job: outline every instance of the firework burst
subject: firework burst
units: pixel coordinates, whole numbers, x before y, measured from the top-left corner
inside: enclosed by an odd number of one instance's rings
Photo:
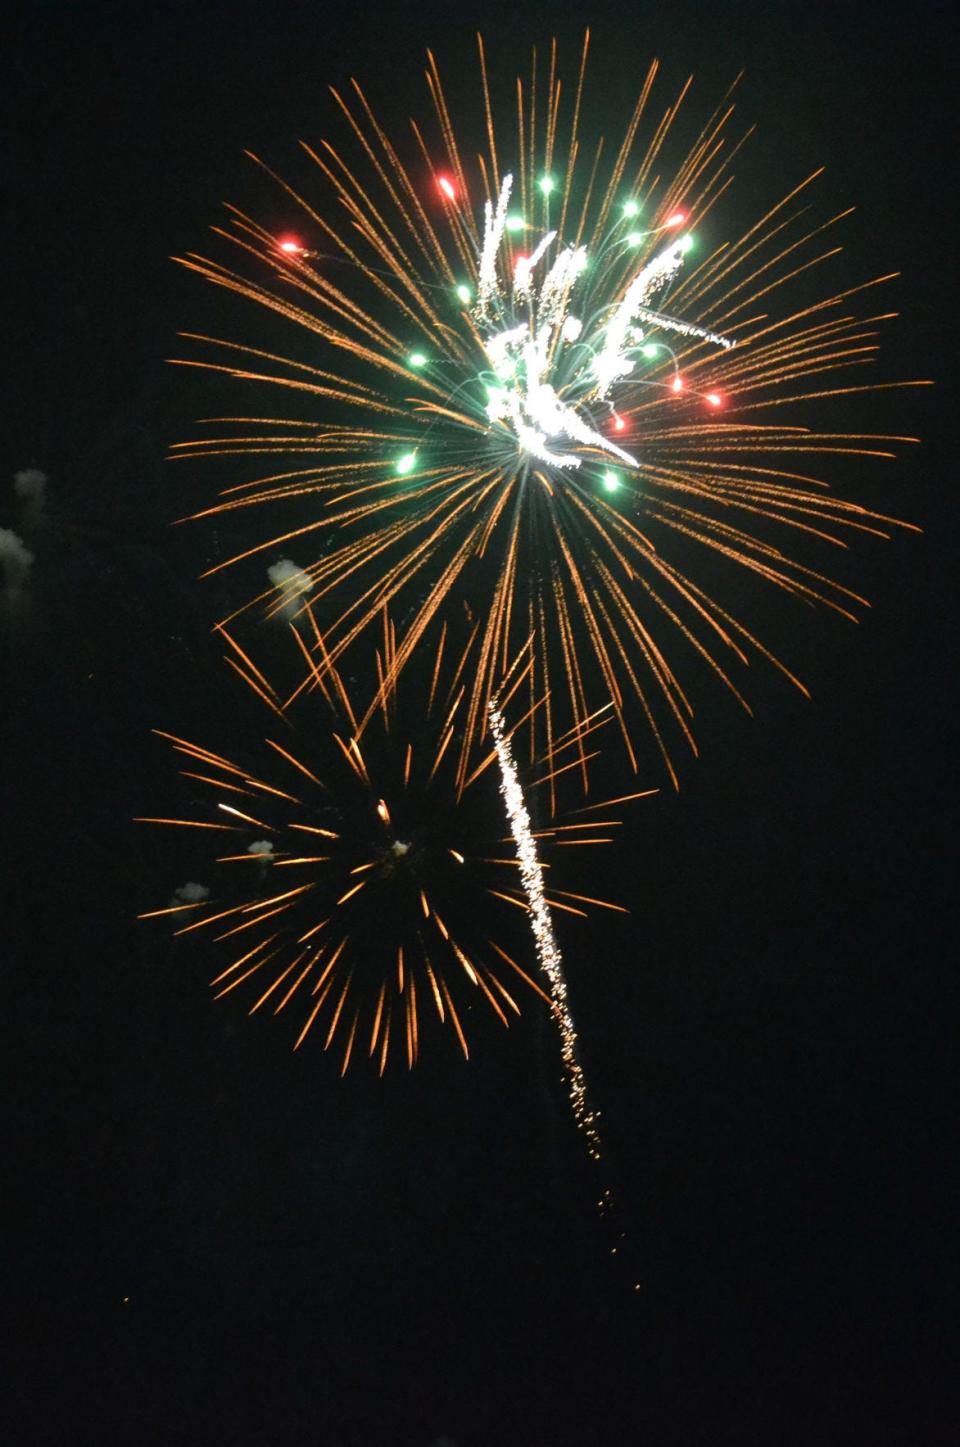
[[[304,146],[322,193],[318,201],[274,177],[298,234],[277,233],[232,207],[218,236],[233,247],[233,264],[191,255],[183,263],[213,283],[256,303],[311,345],[295,357],[228,339],[192,336],[198,350],[182,364],[223,372],[274,397],[259,416],[216,418],[202,439],[179,445],[175,455],[224,459],[232,474],[215,504],[195,516],[271,515],[260,537],[211,571],[281,548],[305,551],[302,610],[319,618],[333,665],[348,656],[388,604],[403,621],[383,695],[434,626],[468,595],[483,623],[457,747],[458,788],[470,777],[507,662],[532,634],[531,696],[549,700],[531,724],[531,757],[568,729],[581,730],[598,703],[608,699],[634,769],[637,720],[651,729],[672,776],[671,732],[693,745],[691,704],[672,657],[679,637],[742,703],[735,672],[757,652],[796,678],[709,590],[718,558],[799,599],[853,617],[863,600],[791,548],[844,545],[853,533],[886,534],[893,521],[833,495],[819,469],[831,456],[890,457],[896,437],[811,428],[811,405],[892,384],[857,379],[875,359],[881,313],[859,308],[881,277],[824,294],[805,286],[838,251],[834,230],[848,212],[811,220],[806,193],[816,176],[803,179],[732,240],[721,231],[737,152],[729,96],[695,135],[678,166],[666,168],[688,90],[656,115],[652,65],[618,146],[588,139],[582,116],[587,42],[569,100],[561,83],[556,48],[518,84],[509,141],[503,142],[481,42],[479,135],[460,141],[433,56],[427,70],[437,142],[414,121],[409,149],[392,141],[358,85],[334,97],[347,127],[343,145]],[[245,605],[286,606],[273,590]]]
[[[548,991],[510,954],[508,917],[549,906],[582,917],[593,907],[622,910],[621,906],[561,888],[558,878],[531,903],[521,862],[511,853],[496,799],[486,788],[508,733],[497,714],[498,740],[460,789],[452,776],[474,644],[444,668],[445,638],[442,634],[428,696],[410,730],[395,689],[366,727],[318,633],[310,641],[325,663],[321,669],[296,631],[311,683],[288,705],[226,629],[230,664],[274,715],[277,736],[267,738],[257,768],[171,734],[163,734],[185,765],[182,773],[198,796],[189,816],[142,820],[216,841],[209,863],[218,881],[211,897],[183,899],[141,917],[174,919],[178,935],[213,937],[224,958],[211,983],[216,998],[241,993],[250,1012],[295,1016],[295,1049],[312,1037],[339,1053],[342,1074],[357,1055],[370,1056],[382,1074],[393,1050],[414,1066],[429,1018],[450,1025],[466,1058],[473,1007],[483,1006],[506,1027],[520,1011],[517,994],[530,990],[552,1004]],[[572,848],[612,843],[620,823],[603,803],[590,803],[568,821],[550,822],[535,832],[538,843],[557,862]],[[583,741],[579,733],[559,741],[530,787],[554,784]],[[505,704],[521,693],[532,665],[527,651],[509,672]],[[388,620],[377,660],[380,679],[389,672],[397,639]],[[605,726],[603,716],[588,724],[588,734]]]

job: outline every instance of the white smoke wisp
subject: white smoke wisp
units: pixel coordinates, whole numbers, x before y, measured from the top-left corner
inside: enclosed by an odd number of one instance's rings
[[[271,611],[289,622],[295,619],[301,611],[303,599],[314,588],[314,582],[309,573],[301,569],[289,559],[281,559],[267,569],[267,574],[271,584],[277,591],[278,597]]]
[[[39,469],[31,467],[19,470],[13,474],[13,489],[16,497],[35,513],[41,512],[45,504],[48,476]]]
[[[189,905],[195,905],[201,903],[210,897],[210,891],[208,887],[202,884],[188,881],[174,889],[170,903],[171,908],[183,907]]]
[[[522,789],[519,781],[503,719],[495,701],[490,700],[489,718],[500,770],[500,789],[514,841],[529,913],[538,961],[547,978],[555,1017],[560,1031],[562,1059],[574,1118],[587,1143],[588,1154],[596,1161],[602,1157],[602,1143],[596,1124],[598,1114],[589,1105],[584,1074],[577,1052],[577,1034],[569,1007],[562,958],[554,933],[551,916],[545,895],[543,874]],[[599,1206],[603,1209],[610,1204],[610,1191],[604,1188]]]
[[[0,528],[0,578],[2,582],[0,593],[4,601],[12,606],[20,602],[25,595],[27,582],[34,559],[34,554],[25,545],[19,536],[10,529]]]

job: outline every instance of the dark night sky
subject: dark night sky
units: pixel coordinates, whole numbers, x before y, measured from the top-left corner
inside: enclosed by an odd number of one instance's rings
[[[635,811],[608,890],[634,907],[630,919],[564,931],[575,1007],[630,1237],[626,1269],[612,1269],[556,1075],[551,1034],[532,1017],[465,1066],[439,1048],[412,1076],[338,1081],[320,1052],[290,1055],[287,1037],[208,1003],[201,961],[133,922],[170,889],[169,856],[127,821],[162,804],[172,778],[151,726],[211,731],[229,714],[208,629],[221,600],[194,581],[205,541],[168,528],[189,487],[161,459],[202,407],[197,385],[164,366],[176,329],[207,321],[220,304],[167,259],[199,244],[222,199],[249,196],[245,145],[283,164],[327,119],[324,85],[357,74],[389,120],[426,108],[420,61],[428,43],[455,75],[478,23],[503,63],[558,30],[569,56],[583,21],[536,8],[420,5],[414,10],[249,3],[139,6],[35,4],[9,45],[19,71],[8,94],[18,167],[2,203],[14,243],[12,413],[4,434],[4,477],[33,464],[51,478],[44,517],[24,520],[3,480],[0,525],[20,530],[36,555],[28,606],[3,618],[2,766],[5,879],[3,978],[15,1132],[8,1156],[14,1317],[4,1440],[14,1443],[308,1442],[330,1447],[617,1447],[621,1444],[936,1443],[952,1440],[948,1156],[954,1089],[949,1057],[954,992],[943,945],[954,932],[953,448],[948,453],[945,386],[875,404],[874,425],[925,437],[870,495],[925,529],[858,552],[845,576],[874,603],[859,628],[778,606],[774,638],[813,689],[809,705],[758,670],[749,721],[704,680],[696,700],[702,757],[672,792]],[[594,95],[609,67],[612,106],[658,53],[670,88],[692,69],[709,97],[745,66],[744,112],[760,121],[755,177],[774,186],[826,160],[829,200],[860,205],[849,235],[851,276],[901,268],[884,367],[901,377],[948,376],[949,250],[938,249],[957,175],[946,160],[945,9],[922,2],[886,15],[870,4],[595,6]]]

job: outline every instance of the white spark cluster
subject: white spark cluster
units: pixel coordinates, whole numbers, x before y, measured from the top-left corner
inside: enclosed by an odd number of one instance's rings
[[[500,789],[514,841],[524,889],[526,895],[538,961],[547,978],[555,1016],[560,1030],[562,1058],[575,1120],[586,1139],[588,1152],[595,1161],[602,1156],[602,1143],[596,1127],[597,1113],[589,1107],[584,1074],[577,1055],[577,1035],[569,1007],[561,954],[555,938],[548,904],[545,897],[543,875],[521,786],[519,782],[503,720],[495,702],[490,700],[489,717],[500,770]],[[609,1200],[609,1192],[604,1192],[603,1206]]]
[[[614,383],[630,373],[634,364],[629,350],[643,341],[644,332],[636,324],[641,321],[684,335],[700,337],[724,348],[733,346],[732,340],[652,310],[647,304],[656,293],[677,274],[688,249],[687,238],[681,237],[653,258],[635,277],[606,325],[603,346],[592,361],[600,397],[606,397]]]
[[[498,288],[497,281],[496,262],[505,227],[510,194],[512,187],[512,175],[506,175],[495,210],[488,199],[485,205],[484,243],[481,254],[476,312],[481,321],[486,318]]]
[[[578,468],[582,460],[576,451],[557,449],[554,439],[567,439],[621,460],[632,468],[639,465],[635,457],[608,439],[588,421],[590,404],[609,405],[610,388],[634,370],[633,351],[644,341],[644,324],[709,341],[728,349],[730,339],[652,310],[647,303],[677,274],[690,241],[685,236],[674,241],[639,270],[614,310],[583,335],[583,322],[569,310],[573,288],[589,262],[583,246],[566,246],[556,256],[538,285],[535,274],[558,235],[548,230],[529,254],[515,259],[512,277],[502,277],[497,263],[507,224],[513,176],[505,175],[495,207],[486,201],[477,297],[473,310],[497,384],[488,389],[487,416],[510,427],[522,451],[543,462],[557,467]],[[570,367],[569,348],[579,347],[576,365]]]

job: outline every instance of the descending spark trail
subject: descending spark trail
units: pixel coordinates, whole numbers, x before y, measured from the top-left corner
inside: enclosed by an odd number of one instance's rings
[[[578,1057],[576,1031],[567,1000],[567,988],[560,954],[545,896],[543,874],[534,839],[529,815],[514,763],[503,719],[495,701],[491,700],[487,708],[501,775],[500,789],[516,847],[518,863],[529,908],[538,961],[548,979],[552,1006],[560,1029],[562,1058],[576,1124],[585,1136],[589,1155],[598,1162],[602,1155],[602,1143],[596,1124],[597,1114],[588,1103],[584,1073]],[[610,1203],[610,1191],[603,1188],[599,1207],[604,1210]]]

